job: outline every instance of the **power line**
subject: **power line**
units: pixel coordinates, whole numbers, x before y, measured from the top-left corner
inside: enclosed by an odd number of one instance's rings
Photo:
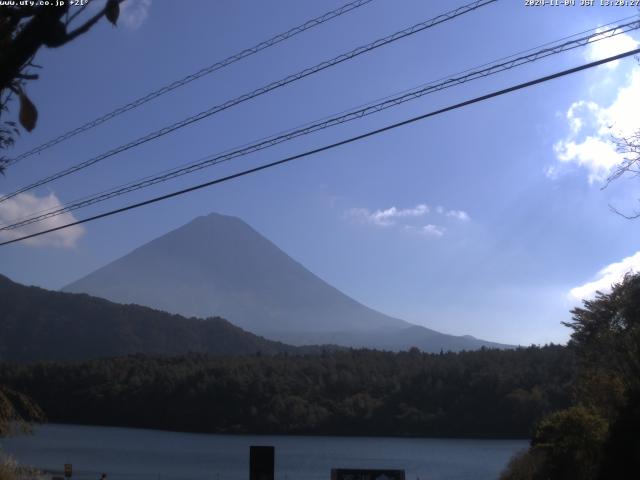
[[[6,161],[6,166],[10,166],[24,159],[49,148],[97,126],[163,95],[181,87],[193,81],[205,76],[289,39],[305,31],[320,25],[369,3],[374,0],[357,0],[348,3],[336,9],[314,18],[285,32],[274,36],[254,46],[237,53],[160,88],[131,102],[63,134],[13,158]]]
[[[593,41],[598,41],[604,38],[600,35],[624,27],[623,22],[633,18],[637,19],[639,15],[630,15],[597,27],[584,30],[513,54],[496,60],[472,67],[460,72],[454,75],[462,75],[477,69],[521,56],[575,37],[595,31],[597,37]],[[392,98],[422,87],[432,85],[437,82],[448,79],[451,75],[447,75],[438,79],[423,83],[410,89],[406,89],[339,112],[322,118],[318,120],[299,125],[296,129],[311,125],[313,123],[329,119],[336,115],[342,114]],[[123,188],[151,179],[156,176],[175,171],[176,166],[126,183],[68,202],[63,205],[65,209],[78,203],[105,194],[117,191]],[[36,215],[54,211],[58,212],[59,206],[39,210],[29,215]],[[0,230],[14,228],[22,225],[22,221],[26,219],[31,220],[31,217],[23,217],[19,220],[20,224],[4,225]],[[253,142],[259,142],[294,130],[288,129],[272,135],[263,137]],[[183,164],[176,168],[188,167],[211,157],[207,156],[199,160]],[[251,145],[252,142],[248,142],[235,149]],[[219,155],[233,151],[233,149],[229,149],[224,152],[220,152]],[[611,34],[611,36],[626,32],[621,31]],[[614,25],[613,29],[607,28]]]
[[[355,136],[327,145],[279,160],[252,168],[177,191],[96,215],[80,220],[10,240],[0,243],[3,246],[49,233],[86,223],[175,197],[264,170],[358,141],[422,120],[477,103],[572,74],[613,61],[635,55],[640,53],[640,47],[627,52],[565,70],[480,96],[421,115]]]
[[[365,108],[337,117],[328,117],[316,123],[307,124],[302,128],[285,132],[281,135],[265,139],[253,144],[248,144],[242,148],[227,153],[205,158],[182,167],[172,169],[135,181],[69,203],[61,207],[55,207],[42,211],[47,213],[36,212],[31,215],[37,215],[20,220],[12,224],[1,227],[0,231],[13,229],[41,221],[67,212],[72,211],[168,180],[251,153],[255,152],[312,132],[340,124],[396,106],[424,95],[506,70],[593,42],[598,41],[639,28],[639,22],[630,22],[605,30],[598,29],[595,35],[589,35],[536,51],[532,49],[520,53],[534,52],[527,55],[505,57],[509,61],[488,63],[489,67],[478,71],[465,70],[466,75],[448,79],[440,84],[431,83],[422,88],[406,91],[396,98],[386,97],[385,101],[375,104],[370,104]],[[554,45],[553,41],[542,46]],[[576,34],[558,41],[577,36]]]
[[[126,144],[122,145],[91,159],[80,163],[0,197],[0,203],[24,192],[43,185],[81,170],[107,158],[155,139],[208,117],[239,104],[341,63],[378,48],[460,16],[497,1],[498,0],[475,0],[475,1],[426,21],[417,24],[328,60],[308,68],[233,99],[146,135]]]
[[[337,114],[329,115],[315,121],[305,123],[294,128],[297,129],[311,125],[320,121],[330,119],[336,115],[340,115],[390,99],[410,92],[423,87],[433,85],[437,82],[447,80],[453,75],[460,76],[481,68],[494,65],[499,62],[510,60],[562,42],[590,32],[595,32],[592,42],[601,41],[605,34],[610,35],[606,38],[634,29],[624,30],[626,26],[636,24],[634,22],[622,24],[628,20],[639,16],[631,15],[603,25],[578,32],[510,55],[496,60],[472,67],[460,72],[442,77],[419,85],[410,89],[406,89],[339,112]],[[160,175],[177,170],[173,167],[120,185],[64,204],[66,206],[106,193],[152,178],[156,175]],[[287,129],[269,136],[265,136],[252,143],[263,141],[282,134],[290,132],[295,129]],[[208,156],[196,161],[183,164],[176,168],[187,167],[211,157]],[[59,207],[51,207],[30,213],[34,215],[50,211]],[[251,145],[252,141],[234,148],[236,149]],[[218,154],[232,152],[232,148]],[[638,24],[640,29],[640,21]]]
[[[354,120],[382,111],[419,98],[425,95],[504,71],[591,43],[605,39],[640,28],[640,22],[634,21],[604,30],[600,30],[593,34],[584,36],[562,43],[547,43],[545,48],[537,50],[526,50],[524,55],[516,56],[518,54],[490,63],[484,68],[476,70],[470,69],[440,82],[435,81],[415,89],[406,91],[395,97],[388,97],[382,101],[333,117],[327,117],[321,120],[232,150],[204,158],[181,167],[174,168],[115,188],[82,198],[59,207],[54,207],[42,212],[34,212],[33,216],[21,219],[11,224],[0,227],[0,231],[11,230],[35,223],[69,212],[73,211],[160,183],[212,166],[271,147],[298,137]]]

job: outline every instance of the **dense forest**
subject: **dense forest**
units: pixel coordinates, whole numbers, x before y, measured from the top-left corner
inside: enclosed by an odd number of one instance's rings
[[[29,395],[41,406],[50,421],[71,423],[141,427],[197,432],[368,435],[491,437],[529,437],[536,421],[546,414],[569,405],[574,372],[572,355],[565,347],[548,346],[505,350],[484,349],[472,352],[427,354],[414,349],[399,353],[364,350],[338,351],[306,356],[280,354],[273,356],[218,357],[196,354],[173,357],[137,355],[78,363],[45,363],[30,365],[4,364],[0,366],[0,382]]]
[[[135,353],[149,353],[173,355],[189,352],[197,352],[228,355],[261,353],[272,354],[280,352],[297,353],[308,353],[319,352],[317,347],[295,347],[266,339],[243,330],[220,318],[197,319],[184,317],[136,305],[122,305],[88,295],[57,292],[18,284],[1,275],[0,277],[0,360],[22,362],[50,360],[80,360],[102,357],[110,357]]]

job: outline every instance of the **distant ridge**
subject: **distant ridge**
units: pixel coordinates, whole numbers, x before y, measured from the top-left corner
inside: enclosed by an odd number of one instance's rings
[[[204,320],[179,316],[136,305],[122,305],[83,294],[61,293],[18,284],[0,274],[0,361],[27,362],[54,360],[82,360],[139,353],[175,355],[196,352],[221,355],[295,353],[318,353],[321,348],[309,347],[299,348],[268,340],[245,331],[221,318],[211,318]]]
[[[130,253],[65,287],[66,292],[86,293],[121,303],[135,303],[178,314],[203,318],[216,315],[227,319],[234,324],[265,337],[299,345],[325,343],[349,346],[400,350],[415,346],[425,351],[476,349],[483,346],[501,348],[508,346],[464,336],[447,335],[385,315],[361,304],[322,280],[293,259],[239,218],[214,213],[194,219],[187,224],[141,246]]]

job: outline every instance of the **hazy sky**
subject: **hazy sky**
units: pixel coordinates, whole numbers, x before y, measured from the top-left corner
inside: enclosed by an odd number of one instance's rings
[[[561,325],[580,298],[608,285],[627,269],[640,268],[640,220],[628,221],[610,211],[609,204],[631,213],[640,197],[640,180],[627,178],[602,189],[611,167],[619,160],[610,143],[611,132],[631,132],[640,125],[640,68],[634,59],[628,59],[430,119],[294,163],[27,243],[0,248],[0,272],[19,282],[56,289],[129,252],[136,247],[203,214],[217,212],[239,216],[319,276],[356,299],[383,312],[448,333],[471,334],[485,339],[522,344],[566,341],[569,332]],[[0,205],[0,220],[4,222],[267,136],[478,65],[637,13],[637,9],[620,7],[524,7],[524,0],[505,0],[397,42],[253,100]],[[37,56],[41,78],[27,87],[41,114],[35,131],[21,135],[13,152],[20,153],[141,95],[345,3],[332,0],[211,1],[127,0],[118,29],[103,22],[79,40],[58,50],[44,50]],[[462,4],[458,1],[376,0],[370,4],[214,74],[10,168],[0,182],[0,191],[5,193],[195,113]],[[484,93],[635,47],[640,36],[635,34],[565,53],[527,66],[428,96],[409,104],[75,213],[76,219],[292,154]]]

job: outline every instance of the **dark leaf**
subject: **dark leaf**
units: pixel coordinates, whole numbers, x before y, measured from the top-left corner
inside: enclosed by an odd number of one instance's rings
[[[51,24],[50,24],[43,40],[43,42],[47,47],[54,48],[62,46],[66,43],[67,39],[66,27],[62,21],[57,21]]]
[[[35,128],[37,121],[38,114],[37,110],[35,106],[23,91],[20,94],[20,106],[19,119],[20,123],[27,131],[31,132]]]
[[[109,22],[116,26],[120,11],[119,2],[118,0],[108,0],[105,9],[105,15]]]

